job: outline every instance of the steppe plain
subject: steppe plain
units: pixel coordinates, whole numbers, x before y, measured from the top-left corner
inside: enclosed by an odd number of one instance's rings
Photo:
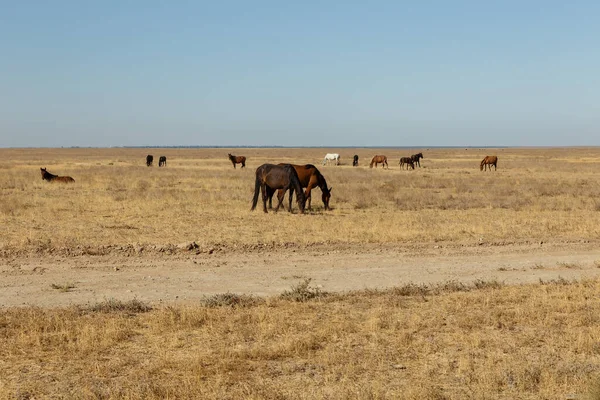
[[[600,148],[436,149],[0,149],[0,398],[539,398],[600,398],[600,178]],[[302,215],[297,212],[250,212],[255,168],[265,163],[317,164],[332,188],[331,211],[323,211],[319,188],[313,191],[312,210]],[[75,184],[53,184],[42,180],[39,168],[75,178]],[[399,170],[398,159],[422,150],[422,168]],[[493,154],[499,157],[498,171],[479,171],[479,160]],[[368,162],[375,153],[388,155],[390,169],[368,168]],[[341,166],[319,165],[326,152],[341,153]],[[233,168],[226,153],[247,156],[247,169]],[[154,154],[155,166],[145,167],[145,154]],[[157,167],[158,155],[168,156],[166,168]],[[359,154],[360,166],[351,167],[352,154]]]

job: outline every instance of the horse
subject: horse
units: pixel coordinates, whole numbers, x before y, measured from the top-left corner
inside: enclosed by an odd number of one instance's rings
[[[383,168],[384,168],[387,166],[389,168],[387,161],[387,156],[383,155],[375,155],[372,159],[370,164],[370,168],[372,168],[374,164],[376,169],[377,168],[377,164],[381,163]]]
[[[492,164],[495,168],[496,171],[497,169],[497,163],[498,159],[497,156],[487,156],[481,161],[480,166],[480,170],[484,170],[485,167],[486,171],[489,165],[489,169],[491,172],[491,168]]]
[[[241,168],[243,168],[245,167],[246,157],[244,156],[235,156],[229,153],[228,152],[228,156],[234,167],[234,169],[236,168],[236,164],[239,163],[241,163],[242,164]]]
[[[353,160],[353,167],[358,166],[359,155],[358,157],[358,155],[354,155]]]
[[[414,162],[412,157],[402,157],[399,162],[401,170],[405,164],[408,171],[408,167],[411,166],[413,170],[415,169]]]
[[[326,154],[322,162],[323,165],[325,165],[330,161],[335,161],[335,165],[339,165],[340,155],[336,153],[329,153],[327,154]]]
[[[166,156],[160,156],[159,159],[159,167],[165,166],[167,165],[167,161]]]
[[[418,153],[411,156],[412,161],[420,167],[418,168],[422,167],[420,165],[420,159],[424,157],[422,153]]]
[[[267,214],[267,209],[266,205],[268,197],[267,187],[273,190],[280,189],[284,191],[290,190],[290,199],[295,191],[300,213],[304,213],[305,205],[306,200],[296,171],[292,165],[288,164],[283,165],[263,164],[256,169],[255,188],[252,204],[251,211],[255,209],[258,201],[259,189],[262,193],[263,205],[263,211]],[[283,197],[282,195],[275,210],[277,212],[283,201]],[[290,212],[292,211],[290,206]]]
[[[41,172],[42,180],[46,180],[52,182],[57,182],[68,183],[75,182],[75,181],[72,177],[68,176],[59,176],[52,174],[45,169],[47,168],[40,168]]]
[[[146,160],[146,165],[149,166],[147,167],[152,166],[153,162],[153,156],[151,155],[147,155]]]
[[[315,166],[311,164],[307,164],[305,165],[292,165],[295,169],[302,187],[307,189],[305,190],[304,195],[308,203],[307,209],[311,210],[311,190],[317,186],[321,189],[323,202],[325,210],[329,210],[329,203],[331,196],[332,187],[328,188],[325,178]],[[272,208],[272,198],[275,191],[271,189],[267,189],[269,201],[269,208]],[[283,190],[279,188],[278,197],[282,201],[285,194]],[[292,202],[292,197],[290,194],[289,207],[291,210]],[[287,164],[278,164],[282,166]]]

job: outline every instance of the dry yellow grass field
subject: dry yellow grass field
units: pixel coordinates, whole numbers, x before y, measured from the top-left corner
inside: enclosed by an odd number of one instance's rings
[[[598,299],[600,280],[576,283],[561,281],[525,286],[503,286],[494,282],[468,287],[454,283],[432,289],[411,286],[385,291],[371,291],[319,297],[311,288],[293,291],[306,299],[274,298],[266,301],[250,297],[209,299],[205,306],[165,307],[148,311],[139,303],[105,303],[95,307],[48,310],[36,308],[16,308],[0,311],[0,397],[24,399],[55,398],[141,399],[192,398],[236,399],[486,399],[600,399],[600,303]]]
[[[600,148],[576,148],[572,149],[436,149],[424,152],[423,168],[412,171],[400,171],[398,157],[417,151],[384,149],[330,149],[342,154],[342,165],[321,167],[319,163],[326,150],[319,149],[0,149],[0,223],[3,227],[0,249],[8,251],[132,243],[153,244],[176,243],[194,240],[204,244],[233,245],[264,243],[398,243],[442,241],[473,242],[482,238],[487,241],[557,239],[562,240],[597,239],[600,235]],[[303,215],[284,213],[263,215],[261,211],[249,212],[253,189],[255,168],[265,162],[313,163],[318,165],[332,189],[332,212],[323,212],[319,189],[315,191],[312,214]],[[76,183],[68,186],[41,181],[39,167],[47,167],[53,174],[74,176]],[[490,152],[499,155],[499,170],[494,172],[479,172],[479,161]],[[373,154],[388,154],[391,170],[369,169],[368,162]],[[146,153],[168,156],[168,168],[145,167]],[[227,152],[248,156],[247,169],[234,169],[227,158]],[[360,168],[351,168],[351,155],[360,155]]]
[[[290,276],[288,294],[263,298],[225,293],[207,298],[200,304],[125,302],[108,299],[104,303],[52,308],[30,307],[0,307],[0,399],[80,398],[117,399],[210,398],[251,399],[400,399],[600,399],[600,279],[560,280],[513,286],[492,278],[467,284],[455,281],[421,286],[411,284],[383,290],[325,293],[299,276]],[[268,244],[272,256],[301,253],[313,257],[310,248],[345,252],[348,260],[362,248],[381,251],[411,246],[415,249],[406,262],[418,260],[420,249],[454,245],[452,252],[460,253],[460,245],[559,242],[567,248],[573,242],[600,240],[600,148],[565,149],[73,149],[0,149],[0,277],[24,286],[42,273],[15,268],[25,260],[51,260],[72,269],[84,282],[56,281],[34,290],[43,293],[78,296],[91,270],[71,266],[94,257],[101,264],[105,246],[141,245],[145,248],[196,241],[202,248],[213,246],[228,249],[213,262],[202,254],[205,269],[219,268],[230,252],[240,259],[257,244]],[[330,211],[323,211],[319,188],[313,194],[313,211],[301,214],[250,212],[255,167],[267,162],[314,163],[333,187]],[[423,150],[422,169],[400,171],[398,158]],[[53,184],[41,180],[40,167],[75,178],[75,184]],[[490,153],[499,156],[498,171],[480,172],[479,161]],[[391,169],[368,169],[368,162],[374,154],[387,154]],[[593,265],[553,264],[559,273],[600,268],[600,259]],[[321,166],[320,161],[326,152],[340,152],[342,166]],[[248,156],[247,169],[233,169],[226,153]],[[155,253],[163,265],[185,256]],[[155,167],[145,167],[145,154],[154,154]],[[168,157],[167,168],[156,167],[160,154]],[[351,167],[352,154],[360,155],[360,167]],[[107,276],[110,267],[103,265],[96,270]],[[155,256],[144,251],[142,263]],[[531,265],[522,274],[538,271]]]

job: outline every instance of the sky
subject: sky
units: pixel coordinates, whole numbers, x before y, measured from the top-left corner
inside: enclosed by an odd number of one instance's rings
[[[600,145],[600,2],[594,1],[334,1],[115,1],[0,1],[0,147],[135,146],[567,146]]]

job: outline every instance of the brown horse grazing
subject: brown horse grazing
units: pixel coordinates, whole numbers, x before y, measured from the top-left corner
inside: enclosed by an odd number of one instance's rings
[[[411,156],[412,161],[420,167],[418,168],[422,167],[420,165],[420,159],[424,157],[422,153],[418,153]]]
[[[160,156],[159,159],[159,167],[165,166],[167,165],[167,161],[166,156]]]
[[[358,166],[359,155],[358,157],[358,155],[354,155],[353,160],[353,167]]]
[[[234,167],[234,169],[236,168],[236,164],[239,163],[243,164],[242,165],[241,169],[245,167],[246,156],[235,156],[231,154],[228,153],[228,156]]]
[[[376,169],[377,168],[377,164],[381,163],[383,168],[387,167],[389,168],[387,161],[387,157],[384,155],[377,155],[373,157],[370,164],[370,168],[372,168],[374,164]]]
[[[415,169],[414,162],[412,157],[402,157],[399,162],[401,170],[405,164],[408,171],[408,167],[411,166],[413,170]]]
[[[60,176],[54,175],[50,173],[45,169],[47,168],[40,168],[43,181],[44,180],[46,180],[52,182],[57,182],[68,183],[75,182],[75,181],[72,177],[68,176]]]
[[[332,187],[329,189],[325,178],[315,166],[311,164],[304,165],[292,165],[297,173],[301,186],[306,189],[304,195],[308,203],[307,209],[311,210],[311,190],[317,186],[321,189],[323,202],[325,210],[329,210],[329,203],[331,196]],[[269,208],[272,208],[272,198],[275,191],[268,188]],[[279,188],[278,193],[278,198],[282,201],[285,194],[283,190]],[[290,194],[289,203],[289,208],[291,211],[292,203],[292,197]],[[282,163],[280,166],[287,165]]]
[[[491,172],[491,168],[492,164],[495,168],[496,171],[497,169],[497,163],[498,159],[497,156],[487,156],[481,161],[480,166],[480,170],[484,170],[485,167],[486,171],[489,165],[489,169]]]
[[[151,155],[147,155],[146,160],[146,165],[149,166],[147,167],[152,166],[153,162],[153,156]]]
[[[295,190],[300,213],[304,213],[305,204],[306,200],[296,170],[289,164],[282,165],[264,164],[256,169],[255,190],[251,210],[255,209],[258,201],[259,189],[262,193],[263,205],[263,211],[267,213],[268,188],[274,191],[278,189],[285,191],[290,190],[290,198]],[[276,212],[281,205],[283,200],[282,195],[275,210]],[[292,211],[290,206],[290,212]]]

